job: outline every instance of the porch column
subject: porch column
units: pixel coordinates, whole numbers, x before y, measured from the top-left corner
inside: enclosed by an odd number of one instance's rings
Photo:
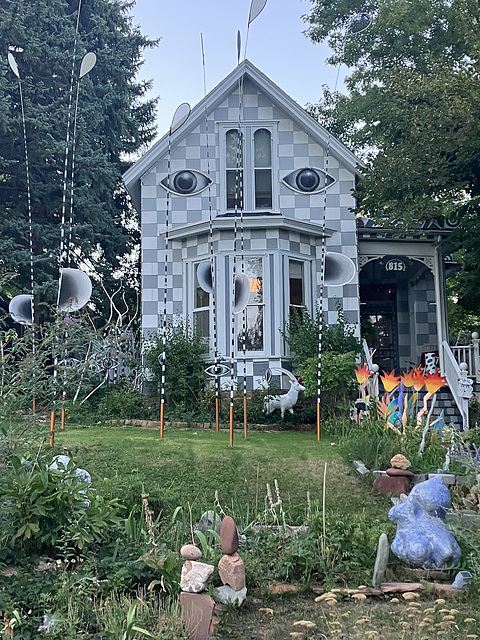
[[[440,373],[444,376],[445,369],[444,356],[442,344],[444,340],[448,340],[447,331],[447,323],[446,308],[444,290],[444,278],[443,255],[441,248],[441,243],[442,239],[440,235],[434,245],[434,257],[433,272],[435,293],[436,305],[437,336],[439,355]]]

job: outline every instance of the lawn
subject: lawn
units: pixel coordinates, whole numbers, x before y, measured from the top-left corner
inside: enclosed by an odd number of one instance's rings
[[[314,601],[322,589],[370,584],[379,533],[386,531],[391,542],[395,530],[386,518],[391,500],[373,491],[371,479],[362,479],[340,457],[336,440],[327,436],[317,443],[314,432],[274,431],[251,431],[247,439],[235,431],[234,446],[229,448],[228,431],[167,429],[163,440],[155,428],[67,425],[66,431],[56,433],[54,449],[47,454],[68,454],[78,466],[91,472],[93,486],[108,499],[118,498],[123,508],[104,545],[94,543],[79,552],[70,547],[52,550],[50,557],[62,567],[58,572],[31,573],[31,559],[19,557],[17,577],[0,576],[0,610],[13,625],[4,625],[3,638],[70,640],[79,636],[88,640],[131,640],[146,637],[139,632],[126,633],[126,615],[133,598],[138,597],[136,624],[149,630],[157,640],[185,640],[178,625],[176,603],[180,545],[191,541],[193,525],[208,508],[231,515],[237,520],[241,542],[239,553],[245,561],[249,596],[240,610],[228,606],[219,612],[215,636],[227,640],[287,640],[291,638],[329,639],[428,640],[435,638],[470,640],[480,637],[480,625],[475,621],[478,608],[477,584],[451,602],[438,601],[438,595],[427,589],[416,602],[371,597],[361,603],[339,595],[336,606]],[[170,556],[178,564],[169,573],[160,562],[155,567],[144,558],[149,536],[142,514],[142,494],[146,494],[156,522],[153,532],[163,559]],[[391,556],[387,579],[415,579]],[[204,550],[204,560],[216,566],[222,552],[212,538]],[[57,618],[57,628],[48,633],[36,632],[44,612]],[[298,591],[283,595],[272,595],[268,588],[281,583],[298,586]],[[282,510],[288,525],[308,525],[308,529],[294,536],[282,529]],[[173,597],[163,598],[158,578],[165,579]],[[272,500],[266,499],[269,485]],[[302,620],[310,625],[295,625]]]

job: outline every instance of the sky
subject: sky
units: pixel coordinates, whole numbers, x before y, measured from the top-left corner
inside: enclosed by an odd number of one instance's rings
[[[145,62],[141,70],[139,79],[153,79],[153,88],[147,97],[160,96],[157,111],[158,136],[168,132],[175,109],[183,102],[188,102],[193,108],[204,96],[204,74],[202,61],[201,34],[203,35],[207,92],[214,88],[237,65],[237,31],[240,30],[242,39],[242,60],[244,55],[250,0],[185,0],[165,2],[165,0],[137,0],[131,11],[133,23],[141,28],[142,33],[152,39],[161,38],[158,47],[144,52]],[[309,102],[318,102],[324,83],[334,90],[337,83],[337,72],[339,72],[338,88],[342,90],[341,80],[346,71],[345,67],[338,69],[324,64],[330,52],[326,46],[311,43],[303,33],[307,27],[302,18],[312,7],[310,0],[268,0],[264,10],[250,25],[247,46],[247,58],[302,106]]]

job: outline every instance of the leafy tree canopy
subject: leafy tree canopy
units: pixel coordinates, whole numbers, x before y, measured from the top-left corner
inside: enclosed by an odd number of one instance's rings
[[[12,293],[29,292],[29,250],[27,194],[24,145],[18,81],[7,64],[7,52],[13,53],[19,69],[23,94],[32,201],[35,290],[37,301],[51,303],[55,301],[58,275],[61,218],[70,81],[73,60],[77,80],[81,61],[86,52],[93,51],[97,56],[96,67],[80,81],[75,158],[73,223],[70,267],[91,266],[107,285],[114,272],[119,269],[138,241],[135,215],[121,182],[121,175],[128,165],[126,159],[152,140],[155,134],[153,122],[156,100],[143,99],[150,83],[135,81],[143,50],[156,44],[142,35],[132,22],[128,12],[133,4],[119,0],[83,0],[80,4],[77,44],[74,50],[79,0],[0,0],[0,40],[3,44],[3,60],[0,64],[0,272],[18,273]],[[70,152],[67,203],[67,222],[69,218],[71,153]],[[76,83],[72,97],[75,104]]]
[[[458,219],[461,224],[452,239],[452,246],[463,244],[464,269],[458,279],[460,301],[471,308],[480,305],[480,226],[477,215],[480,193],[480,60],[479,6],[476,0],[312,0],[313,7],[306,19],[309,25],[308,35],[314,42],[327,41],[334,49],[330,64],[346,64],[352,71],[346,80],[347,96],[325,89],[321,103],[310,107],[311,113],[364,159],[363,178],[357,191],[358,212],[400,232],[421,227],[429,219],[443,217]],[[358,15],[369,16],[369,28],[355,34],[350,33]]]

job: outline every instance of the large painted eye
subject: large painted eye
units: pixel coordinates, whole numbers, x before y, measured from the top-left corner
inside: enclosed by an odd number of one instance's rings
[[[161,180],[160,185],[170,192],[176,195],[189,196],[198,194],[210,186],[213,181],[206,175],[198,171],[187,169],[175,172]]]
[[[205,373],[210,376],[215,378],[222,377],[227,375],[231,375],[231,368],[229,365],[222,363],[218,363],[209,366],[205,369]]]
[[[311,167],[306,167],[292,172],[285,176],[282,181],[285,185],[294,191],[304,194],[313,194],[321,192],[335,182],[335,179],[320,169]]]

